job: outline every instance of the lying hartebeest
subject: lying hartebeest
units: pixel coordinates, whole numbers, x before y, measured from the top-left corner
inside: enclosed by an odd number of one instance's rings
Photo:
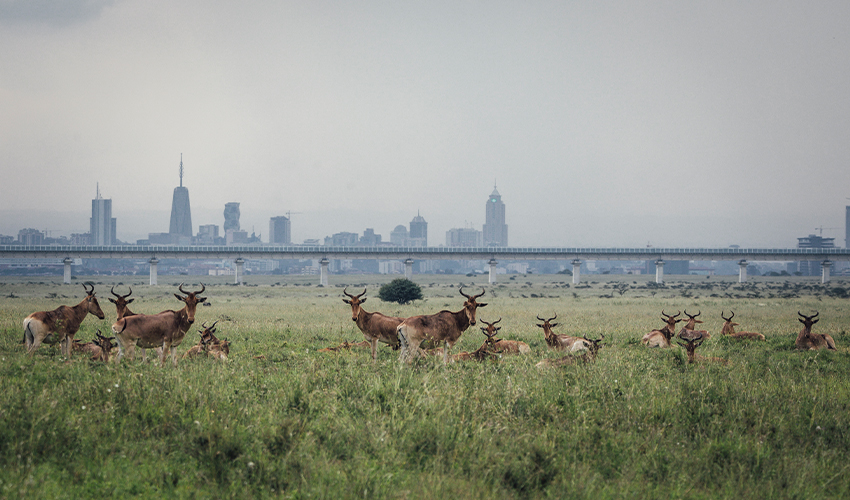
[[[216,321],[211,326],[207,327],[205,323],[201,325],[205,330],[199,330],[200,338],[199,343],[189,349],[183,356],[184,359],[200,356],[207,356],[222,361],[226,361],[229,354],[229,349],[230,341],[226,339],[220,340],[214,335],[215,331],[215,326],[218,321]]]
[[[698,332],[702,334],[705,341],[711,337],[709,332],[705,330],[696,330],[696,324],[704,322],[695,318],[701,315],[701,310],[695,315],[688,314],[686,309],[684,313],[688,318],[688,319],[683,329]]]
[[[476,312],[478,307],[485,307],[487,303],[479,303],[475,300],[484,295],[485,291],[480,294],[471,296],[464,293],[461,286],[460,294],[468,299],[464,302],[463,310],[455,312],[444,310],[432,315],[421,315],[404,319],[397,328],[398,337],[401,344],[401,351],[400,360],[407,361],[422,354],[420,346],[423,341],[427,340],[443,344],[443,355],[444,363],[448,363],[450,350],[469,326],[474,326],[476,322]]]
[[[739,339],[765,340],[765,336],[763,334],[755,332],[736,332],[734,327],[740,325],[731,321],[734,316],[734,312],[730,310],[731,316],[726,318],[723,311],[721,311],[721,318],[725,321],[722,329],[721,334],[725,336],[729,336],[730,338]]]
[[[61,343],[62,354],[70,359],[71,353],[71,347],[76,333],[87,314],[91,313],[100,319],[104,319],[104,314],[99,305],[94,292],[94,285],[90,285],[91,291],[85,283],[84,285],[87,295],[80,303],[72,307],[63,305],[52,311],[44,311],[32,313],[23,320],[25,342],[28,354],[32,355],[37,348],[43,343],[50,344]]]
[[[829,334],[813,334],[811,331],[812,326],[820,320],[815,318],[820,314],[816,311],[813,316],[807,316],[798,311],[798,315],[802,317],[797,319],[805,326],[798,335],[795,344],[797,349],[806,349],[811,350],[824,349],[837,350],[835,344],[834,340]]]
[[[661,330],[654,330],[644,335],[641,341],[645,346],[652,347],[667,348],[671,347],[670,339],[675,335],[675,332],[676,323],[683,321],[685,319],[675,319],[682,314],[678,311],[676,315],[667,315],[662,309],[662,320],[664,320],[666,324]]]
[[[495,345],[501,339],[495,339],[496,332],[499,328],[493,328],[491,323],[488,323],[489,329],[482,328],[482,333],[487,337],[484,343],[476,350],[472,352],[463,352],[449,356],[449,358],[452,362],[478,360],[476,361],[497,360],[500,354],[495,351]]]
[[[491,323],[483,320],[480,321],[488,326],[486,327],[481,327],[482,332],[489,338],[486,343],[490,342],[490,351],[494,353],[509,354],[526,354],[530,353],[530,347],[526,343],[519,341],[508,340],[493,338],[501,328],[494,326],[502,320],[501,316],[497,321]]]
[[[360,306],[368,299],[362,296],[366,295],[366,289],[361,293],[355,296],[347,293],[347,286],[343,293],[350,298],[341,300],[350,305],[352,310],[352,319],[357,325],[371,346],[371,351],[373,362],[377,362],[377,343],[380,342],[390,345],[394,350],[399,350],[400,344],[397,332],[397,328],[404,318],[390,317],[378,312],[367,312]]]
[[[548,347],[553,350],[573,352],[583,351],[589,349],[590,345],[589,341],[582,337],[571,336],[564,334],[555,334],[552,329],[560,324],[550,322],[558,317],[556,313],[554,317],[547,319],[541,318],[538,314],[537,319],[543,322],[542,324],[537,324],[537,326],[543,329],[544,338]]]
[[[112,350],[117,347],[117,343],[113,343],[116,337],[104,337],[98,329],[94,340],[90,342],[81,342],[75,339],[71,349],[76,352],[87,353],[91,355],[90,359],[94,361],[99,361],[108,362]]]
[[[587,350],[581,355],[570,355],[555,359],[545,359],[537,363],[536,367],[540,368],[570,365],[578,363],[588,363],[594,361],[600,348],[602,347],[601,342],[604,338],[604,334],[602,334],[599,339],[593,340],[583,336],[583,339],[589,346]]]
[[[170,352],[173,365],[177,365],[176,351],[171,349],[179,346],[188,330],[194,322],[197,304],[205,302],[206,298],[198,295],[205,291],[205,286],[201,282],[201,290],[193,292],[184,291],[182,282],[178,289],[184,296],[174,294],[177,299],[185,303],[184,307],[178,311],[167,310],[154,315],[137,315],[123,318],[115,322],[112,327],[114,333],[118,340],[119,348],[118,363],[128,352],[132,359],[135,347],[152,348],[161,347],[160,362],[163,366]]]
[[[683,330],[685,334],[680,333],[679,336],[681,339],[686,341],[686,343],[676,341],[680,346],[684,347],[687,353],[688,359],[688,363],[709,362],[727,364],[728,362],[726,359],[717,357],[705,357],[696,354],[695,350],[706,340],[700,331],[688,330]]]

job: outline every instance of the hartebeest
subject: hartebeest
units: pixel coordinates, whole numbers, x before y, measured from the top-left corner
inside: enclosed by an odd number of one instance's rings
[[[135,347],[152,348],[161,347],[160,363],[164,365],[166,359],[171,352],[173,366],[177,364],[176,352],[171,349],[179,346],[188,330],[194,322],[197,304],[205,302],[206,298],[199,295],[205,291],[205,286],[201,282],[201,290],[193,292],[184,291],[182,282],[178,289],[184,296],[174,294],[177,299],[185,303],[184,307],[178,311],[167,310],[154,315],[137,315],[120,319],[113,324],[112,329],[119,342],[118,362],[129,352],[132,359]]]
[[[44,311],[32,313],[23,320],[25,342],[28,354],[32,355],[37,348],[43,343],[51,345],[60,342],[63,356],[71,357],[71,346],[75,335],[84,319],[89,313],[94,315],[100,319],[104,319],[104,314],[99,305],[94,292],[94,285],[83,284],[87,295],[78,305],[71,307],[63,305],[52,311]],[[92,286],[90,291],[87,287]]]
[[[200,334],[199,343],[189,349],[183,356],[184,359],[200,356],[208,356],[221,361],[226,361],[229,354],[229,349],[230,341],[226,339],[220,341],[215,335],[215,326],[218,321],[216,321],[211,326],[207,327],[205,323],[201,326],[205,329],[197,331]]]
[[[604,334],[602,334],[599,339],[594,340],[583,337],[589,347],[582,355],[570,355],[555,359],[545,359],[537,363],[536,367],[540,368],[570,365],[578,363],[588,363],[594,361],[600,348],[602,347],[601,342],[604,338]]]
[[[686,343],[679,342],[677,341],[678,344],[686,349],[689,363],[710,362],[725,364],[729,363],[726,359],[717,357],[706,357],[697,355],[695,350],[706,340],[700,331],[686,330],[684,331],[691,333],[691,335],[685,334],[686,335],[678,334],[681,339],[686,341]]]
[[[488,338],[486,343],[490,342],[490,351],[495,353],[512,354],[526,354],[530,353],[530,347],[525,343],[520,341],[506,340],[497,338],[493,338],[501,328],[494,326],[502,320],[501,316],[497,321],[491,323],[483,320],[480,321],[488,326],[486,327],[480,327],[482,331]]]
[[[487,303],[478,303],[477,299],[485,294],[485,290],[480,294],[471,296],[463,292],[461,287],[459,293],[467,299],[462,310],[455,312],[444,310],[432,315],[421,315],[404,319],[397,327],[398,338],[401,343],[401,360],[411,360],[416,356],[421,355],[421,343],[426,340],[443,344],[443,355],[444,363],[448,363],[450,350],[468,327],[476,325],[476,312],[478,307],[485,307]]]
[[[705,330],[696,330],[696,324],[704,322],[695,318],[701,315],[701,310],[695,315],[688,314],[686,309],[684,313],[688,318],[688,319],[683,329],[698,332],[702,334],[705,341],[711,337],[709,332]]]
[[[834,340],[829,334],[815,334],[811,332],[812,326],[820,320],[815,318],[820,314],[816,311],[813,316],[807,316],[798,311],[798,315],[802,317],[797,319],[805,326],[798,335],[795,344],[797,349],[806,349],[811,350],[824,349],[837,350],[835,344]]]
[[[557,313],[553,318],[543,319],[538,314],[537,319],[543,322],[542,324],[537,324],[537,326],[543,329],[544,337],[548,347],[555,350],[573,352],[583,351],[589,349],[590,345],[589,341],[582,337],[571,336],[564,334],[555,334],[551,329],[559,325],[559,323],[551,323],[551,321],[557,318]]]
[[[114,292],[114,285],[110,291],[117,299],[108,298],[109,301],[116,305],[117,315],[116,321],[125,317],[134,316],[138,314],[131,311],[128,306],[134,299],[126,300],[132,293],[132,289],[128,286],[130,293],[123,296]],[[144,361],[147,361],[146,349],[142,347],[140,347]],[[157,353],[161,355],[161,348],[157,348]]]
[[[645,346],[652,347],[667,348],[671,347],[670,339],[675,335],[675,332],[676,323],[683,321],[685,319],[675,319],[682,314],[678,311],[676,315],[667,315],[662,309],[662,320],[664,320],[666,324],[661,330],[654,330],[644,335],[641,341]]]
[[[347,294],[347,286],[343,293],[350,298],[341,300],[350,305],[352,310],[352,319],[355,323],[371,346],[371,351],[373,362],[377,362],[377,343],[380,342],[390,345],[394,350],[399,350],[400,344],[397,332],[397,328],[404,318],[387,316],[381,313],[375,312],[370,313],[364,310],[361,306],[367,299],[364,295],[366,294],[366,289],[361,293],[357,295]]]
[[[100,330],[97,330],[95,339],[90,342],[81,342],[75,339],[71,349],[76,352],[87,353],[91,355],[90,359],[94,361],[99,361],[108,362],[112,350],[117,347],[117,343],[113,343],[116,337],[106,337],[101,334]]]
[[[731,316],[726,318],[723,311],[721,311],[721,318],[725,321],[720,334],[736,339],[740,339],[765,340],[765,336],[761,333],[744,331],[745,332],[736,332],[734,327],[740,325],[731,321],[734,316],[734,312],[730,310]]]

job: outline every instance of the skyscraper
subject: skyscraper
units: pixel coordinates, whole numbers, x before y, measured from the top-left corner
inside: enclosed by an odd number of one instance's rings
[[[485,223],[483,226],[483,241],[485,246],[497,246],[504,247],[508,246],[508,227],[505,222],[505,204],[501,201],[501,197],[494,184],[494,189],[489,198],[486,205]]]
[[[111,199],[103,199],[99,190],[99,184],[97,185],[96,198],[92,200],[92,215],[90,219],[90,223],[91,245],[112,245],[116,243],[116,219],[111,216]]]
[[[179,170],[180,185],[174,189],[170,222],[169,235],[179,235],[171,238],[176,239],[180,237],[188,238],[188,244],[193,236],[190,205],[188,189],[183,186],[183,170],[182,153]]]
[[[845,248],[850,249],[850,206],[846,206],[845,223]]]
[[[410,223],[410,227],[408,239],[408,244],[411,246],[420,246],[427,247],[427,223],[421,215],[417,214]]]
[[[270,218],[269,243],[273,244],[277,243],[286,245],[291,244],[291,233],[290,218],[283,216],[279,216]]]

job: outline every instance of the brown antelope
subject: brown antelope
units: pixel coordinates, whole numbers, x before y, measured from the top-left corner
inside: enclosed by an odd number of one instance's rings
[[[94,292],[94,285],[83,284],[87,295],[80,303],[72,307],[63,305],[52,311],[44,311],[32,313],[23,320],[25,342],[28,355],[32,355],[43,342],[50,345],[60,342],[62,354],[70,359],[74,337],[82,322],[88,314],[92,314],[100,319],[104,319],[104,314],[99,305]],[[91,285],[91,290],[86,287]]]
[[[537,319],[543,322],[542,324],[537,324],[537,326],[543,329],[544,337],[548,347],[555,350],[573,352],[583,351],[589,349],[590,345],[589,341],[582,337],[576,337],[563,334],[554,334],[552,328],[558,326],[558,323],[551,323],[551,321],[557,318],[557,313],[553,318],[543,319],[538,314]]]
[[[709,332],[705,330],[696,330],[696,324],[704,322],[695,318],[701,315],[701,310],[695,315],[690,315],[685,309],[684,313],[688,318],[688,319],[683,329],[698,332],[703,334],[704,340],[708,340],[711,336]]]
[[[725,321],[722,329],[721,334],[725,336],[729,336],[730,338],[739,339],[765,340],[765,335],[755,332],[736,332],[734,327],[740,325],[731,321],[734,316],[734,312],[730,310],[731,316],[728,318],[725,317],[722,310],[721,312],[721,318]]]
[[[132,293],[132,289],[128,286],[131,292],[123,296],[114,292],[114,285],[111,290],[111,292],[117,299],[108,298],[109,301],[116,305],[117,313],[117,317],[116,321],[125,317],[134,316],[138,314],[131,311],[128,306],[135,299],[126,300]],[[143,360],[147,361],[146,349],[141,347]],[[161,355],[161,348],[157,348],[157,353]]]
[[[200,336],[199,343],[188,350],[183,356],[184,359],[200,356],[208,356],[221,361],[226,361],[229,354],[229,348],[230,342],[226,339],[222,341],[215,336],[215,326],[218,321],[215,321],[211,326],[207,327],[205,323],[201,326],[205,329],[198,332]]]
[[[692,364],[700,362],[710,362],[724,364],[728,363],[727,359],[716,357],[706,357],[697,355],[695,351],[704,342],[705,338],[701,335],[699,331],[688,330],[696,335],[686,336],[683,337],[680,333],[680,338],[686,341],[686,343],[676,342],[687,350],[688,362]]]
[[[401,360],[411,360],[415,357],[422,355],[420,346],[424,340],[428,340],[443,344],[443,361],[448,364],[449,352],[465,330],[476,324],[476,316],[477,308],[486,306],[486,303],[478,303],[476,299],[484,295],[485,291],[480,294],[471,296],[464,293],[461,286],[460,294],[468,299],[464,302],[463,310],[455,312],[444,310],[432,315],[421,315],[404,319],[397,328],[398,337],[401,343]]]
[[[184,296],[174,294],[177,299],[185,303],[184,307],[178,311],[167,310],[154,315],[144,315],[140,314],[120,319],[113,324],[112,329],[119,343],[118,363],[128,352],[132,359],[135,347],[152,348],[161,347],[160,362],[163,366],[170,352],[173,365],[177,365],[176,351],[171,349],[179,346],[188,330],[194,322],[196,308],[199,303],[203,303],[207,298],[199,296],[205,290],[205,286],[201,282],[201,290],[193,292],[184,291],[182,282],[178,289]]]
[[[355,343],[351,343],[344,341],[343,343],[335,346],[319,349],[318,352],[338,352],[344,350],[350,350],[354,348],[370,348],[372,344],[368,341],[363,341]]]
[[[476,351],[470,352],[463,352],[449,356],[449,358],[452,362],[478,360],[476,361],[495,360],[499,359],[499,353],[495,352],[495,345],[501,339],[495,339],[497,328],[492,328],[488,329],[482,328],[482,333],[487,337],[485,341]],[[435,351],[440,350],[435,348]]]
[[[540,368],[570,365],[580,363],[588,363],[594,361],[599,350],[603,346],[599,343],[604,339],[604,333],[599,339],[593,340],[584,337],[583,340],[586,341],[589,347],[582,355],[568,355],[560,358],[552,359],[545,359],[537,363],[536,367]]]
[[[490,351],[494,353],[513,354],[526,354],[530,353],[530,347],[526,343],[519,341],[508,340],[493,338],[501,328],[494,326],[502,320],[501,316],[497,321],[491,323],[483,320],[480,321],[488,326],[486,327],[480,327],[482,331],[488,338],[486,343],[490,341]]]
[[[837,350],[835,344],[834,340],[829,334],[813,334],[811,331],[812,326],[820,320],[815,318],[820,314],[816,311],[813,316],[807,316],[798,311],[798,315],[802,317],[797,319],[805,326],[798,335],[795,344],[797,349],[804,349],[811,350],[824,349]]]
[[[377,343],[380,342],[390,345],[394,350],[399,350],[400,344],[397,332],[397,328],[404,318],[390,317],[377,312],[368,313],[361,306],[368,298],[363,297],[366,293],[366,289],[361,293],[355,296],[347,293],[347,286],[343,293],[350,298],[341,300],[350,305],[352,310],[352,319],[357,325],[371,346],[371,351],[373,362],[377,362]]]
[[[675,319],[682,313],[678,311],[676,315],[666,315],[662,309],[662,318],[667,324],[660,330],[654,330],[644,335],[641,341],[645,346],[652,347],[667,348],[671,347],[670,339],[675,335],[675,332],[676,323],[683,321],[685,319]]]
[[[114,337],[106,337],[102,336],[100,330],[97,330],[95,340],[83,343],[75,339],[72,347],[72,351],[91,354],[90,360],[99,361],[108,362],[112,350],[117,347],[117,343],[113,343]]]

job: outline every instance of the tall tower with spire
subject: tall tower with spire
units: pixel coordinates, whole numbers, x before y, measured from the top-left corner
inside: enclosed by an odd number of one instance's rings
[[[493,246],[508,247],[508,227],[505,222],[505,204],[501,201],[501,196],[494,183],[494,189],[486,202],[485,223],[483,226],[483,241],[485,246]]]
[[[169,232],[175,242],[182,244],[189,244],[193,235],[192,230],[191,214],[188,189],[183,186],[183,177],[184,171],[182,157],[182,152],[181,157],[179,171],[180,185],[174,189]]]

